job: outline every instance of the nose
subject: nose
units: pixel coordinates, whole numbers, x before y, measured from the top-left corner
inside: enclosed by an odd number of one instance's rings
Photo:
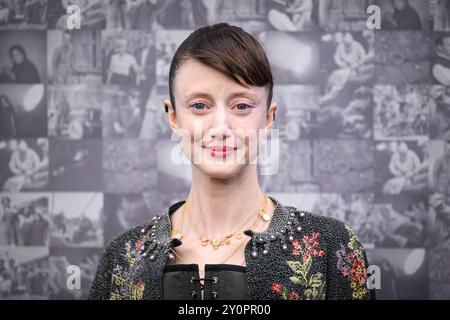
[[[229,118],[226,107],[217,107],[214,112],[212,116],[211,125],[209,129],[209,133],[211,137],[217,140],[223,140],[227,137],[231,135],[231,131],[230,127]]]

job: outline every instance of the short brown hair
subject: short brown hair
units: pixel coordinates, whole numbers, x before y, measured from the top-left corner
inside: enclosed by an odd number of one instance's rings
[[[268,109],[272,101],[273,89],[273,81],[271,67],[268,59],[261,44],[250,34],[239,27],[230,25],[226,23],[220,23],[212,25],[201,27],[189,35],[178,48],[173,57],[170,68],[169,77],[169,89],[170,101],[175,110],[174,92],[176,73],[185,59],[192,58],[222,73],[236,82],[244,86],[252,85],[261,87],[264,86],[269,90],[267,105]]]

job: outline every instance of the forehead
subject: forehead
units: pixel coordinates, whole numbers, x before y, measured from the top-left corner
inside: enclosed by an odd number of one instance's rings
[[[212,68],[193,59],[186,59],[181,65],[175,78],[175,83],[174,92],[178,99],[187,100],[199,93],[204,93],[216,98],[228,98],[241,95],[252,99],[256,102],[260,102],[267,97],[267,90],[265,87],[251,86],[244,86],[227,77],[226,75]]]

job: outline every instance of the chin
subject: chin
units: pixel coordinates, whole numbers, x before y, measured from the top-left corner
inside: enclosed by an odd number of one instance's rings
[[[197,165],[197,168],[207,175],[212,178],[219,179],[228,179],[233,177],[237,175],[242,169],[244,165],[240,165],[235,163],[205,163],[201,165]]]

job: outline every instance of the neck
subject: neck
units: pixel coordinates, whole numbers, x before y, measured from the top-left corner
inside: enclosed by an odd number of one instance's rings
[[[228,179],[216,179],[206,175],[194,166],[192,170],[192,183],[190,192],[188,197],[189,203],[187,210],[192,218],[195,224],[203,236],[210,238],[220,237],[229,232],[233,232],[249,219],[253,221],[250,217],[255,215],[263,200],[263,193],[259,185],[256,165],[250,165],[247,170],[238,175]]]

